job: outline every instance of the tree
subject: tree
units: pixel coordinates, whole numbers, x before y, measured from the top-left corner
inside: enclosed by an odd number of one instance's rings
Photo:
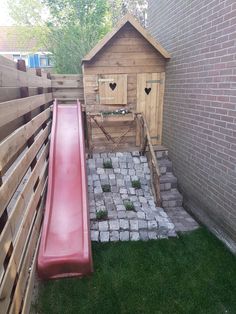
[[[112,21],[113,25],[116,25],[119,20],[128,12],[135,16],[144,27],[146,26],[146,18],[147,14],[148,2],[147,0],[109,0],[110,5],[110,9],[112,16]]]
[[[50,50],[53,54],[56,71],[62,73],[76,73],[81,72],[81,60],[98,41],[98,40],[104,36],[111,27],[108,11],[110,9],[106,0],[45,0],[45,2],[50,9],[52,19],[49,25],[50,29]]]
[[[145,22],[145,14],[147,6],[146,0],[15,0],[13,5],[12,0],[9,0],[9,6],[11,15],[17,25],[21,25],[25,26],[21,30],[17,29],[21,42],[23,37],[25,41],[33,38],[37,39],[35,49],[42,48],[52,52],[55,70],[59,73],[81,73],[81,60],[90,50],[111,28],[127,11],[133,14],[143,23]]]
[[[8,3],[9,12],[11,17],[15,23],[15,25],[9,33],[10,37],[13,33],[17,33],[18,40],[21,45],[20,45],[24,51],[24,47],[27,46],[27,43],[30,42],[34,45],[33,50],[42,50],[46,48],[48,39],[48,31],[49,31],[45,22],[47,17],[49,13],[47,9],[40,0],[16,0],[14,1],[8,0],[7,5]]]

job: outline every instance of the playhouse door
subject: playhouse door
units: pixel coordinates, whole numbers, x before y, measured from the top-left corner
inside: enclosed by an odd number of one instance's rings
[[[162,128],[163,106],[163,101],[165,81],[165,72],[161,73],[147,73],[137,74],[137,112],[141,112],[145,116],[149,129],[152,140],[153,145],[161,144],[162,136]]]

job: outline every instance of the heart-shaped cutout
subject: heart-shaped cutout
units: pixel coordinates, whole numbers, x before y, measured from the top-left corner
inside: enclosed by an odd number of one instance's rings
[[[145,92],[148,96],[151,91],[151,88],[145,88]]]
[[[110,83],[109,85],[112,91],[114,91],[117,85],[116,83]]]

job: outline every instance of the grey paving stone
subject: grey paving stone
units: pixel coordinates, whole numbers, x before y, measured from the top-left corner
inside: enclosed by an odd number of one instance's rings
[[[133,157],[139,157],[140,155],[139,151],[134,151],[131,153]]]
[[[95,213],[96,212],[96,208],[92,206],[90,206],[90,213]]]
[[[126,211],[120,211],[116,214],[118,214],[118,218],[126,218]]]
[[[136,241],[140,240],[140,237],[139,232],[130,232],[130,240],[132,241]]]
[[[114,219],[118,217],[118,214],[116,210],[112,210],[110,211],[109,209],[108,214],[108,218],[110,219]]]
[[[141,196],[139,196],[139,200],[143,205],[143,203],[147,203],[147,199],[145,197]]]
[[[99,227],[99,231],[107,231],[108,229],[108,222],[106,221],[101,221],[98,223]]]
[[[102,188],[100,187],[96,187],[95,186],[94,191],[95,196],[96,194],[100,194],[103,193]]]
[[[91,230],[91,241],[95,241],[98,242],[99,240],[99,231]]]
[[[90,219],[96,219],[96,214],[94,213],[90,213]]]
[[[98,222],[96,221],[90,221],[90,229],[93,230],[98,230]]]
[[[121,231],[120,234],[120,241],[129,241],[129,231]]]
[[[102,168],[97,168],[97,173],[98,175],[105,174],[105,170]]]
[[[124,202],[125,200],[128,201],[129,199],[129,198],[128,194],[122,194],[121,197]]]
[[[119,241],[120,237],[119,236],[119,232],[117,231],[111,231],[110,234],[110,241],[115,241],[113,242],[118,241]]]
[[[139,225],[138,220],[132,219],[134,220],[130,220],[129,224],[130,222],[130,230],[133,231],[138,231],[139,229]]]
[[[148,222],[148,230],[156,230],[158,226],[157,222],[155,220],[151,220],[149,221]]]
[[[137,213],[133,211],[126,211],[126,217],[129,219],[133,219],[137,218]]]
[[[145,156],[140,156],[140,159],[141,163],[146,163],[147,161],[147,157]]]
[[[129,188],[128,190],[130,195],[136,195],[136,191],[135,188]]]
[[[148,238],[151,240],[156,240],[157,238],[157,232],[153,231],[148,231]]]
[[[141,230],[144,229],[142,230],[147,229],[147,221],[145,220],[138,220],[139,231],[140,230]]]
[[[117,205],[116,207],[117,211],[125,211],[125,206],[123,205]]]
[[[121,219],[119,220],[120,230],[129,230],[129,221],[125,219]]]
[[[123,199],[122,201],[121,197],[117,198],[114,198],[114,202],[116,206],[124,205],[123,204]]]
[[[140,240],[147,241],[149,239],[148,234],[148,232],[146,231],[141,231],[139,232],[140,238]]]
[[[110,220],[109,223],[109,229],[112,231],[118,231],[120,227],[119,222],[119,220],[117,219],[115,220]]]
[[[109,242],[109,232],[107,231],[101,231],[100,234],[100,241],[103,242]]]
[[[133,157],[133,160],[134,164],[140,164],[140,157]]]
[[[129,169],[128,173],[129,173],[130,176],[134,176],[135,174],[135,170],[133,169]]]
[[[137,218],[140,219],[145,219],[145,213],[141,211],[137,211]]]

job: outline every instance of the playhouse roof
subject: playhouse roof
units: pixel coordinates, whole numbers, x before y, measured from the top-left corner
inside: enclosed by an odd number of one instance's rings
[[[170,54],[166,51],[164,47],[162,47],[160,43],[155,40],[147,31],[147,30],[143,28],[140,24],[132,15],[128,13],[122,19],[115,28],[103,37],[98,43],[82,60],[82,62],[90,61],[114,36],[128,23],[129,23],[147,40],[164,58],[168,59],[170,58]]]

